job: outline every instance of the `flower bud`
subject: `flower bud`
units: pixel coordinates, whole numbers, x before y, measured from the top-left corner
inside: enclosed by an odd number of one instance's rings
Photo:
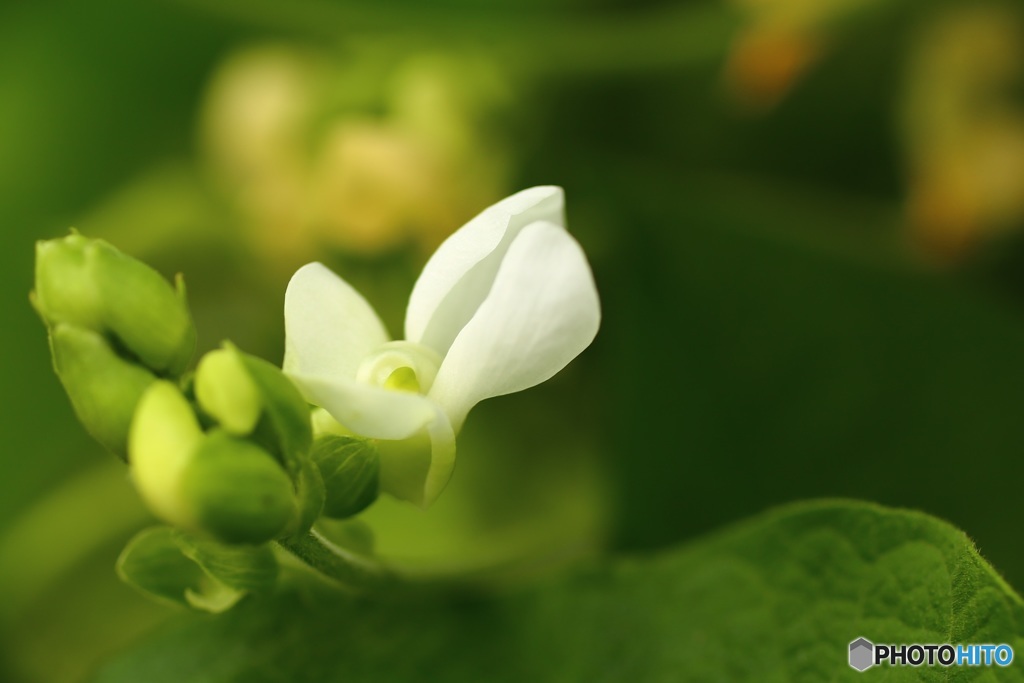
[[[179,278],[177,290],[152,268],[122,253],[104,241],[72,234],[64,238],[37,243],[35,289],[32,302],[49,326],[65,323],[89,329],[102,335],[112,337],[129,353],[155,372],[177,376],[187,367],[195,347],[195,331],[184,298],[184,288]]]
[[[50,340],[55,370],[70,399],[76,414],[90,435],[104,446],[124,459],[127,458],[128,436],[132,418],[141,396],[157,378],[149,371],[118,356],[103,337],[90,330],[65,324],[59,324],[51,329]]]
[[[260,417],[263,405],[259,390],[235,350],[230,347],[213,351],[204,356],[197,367],[194,383],[196,398],[201,408],[217,420],[224,430],[234,435],[243,436],[252,433]]]
[[[379,455],[376,446],[369,440],[353,437],[326,435],[318,438],[313,445],[312,458],[319,468],[324,482],[325,496],[323,514],[329,518],[342,519],[359,513],[375,501],[379,494]]]
[[[261,543],[276,538],[297,515],[295,488],[289,475],[275,458],[257,445],[218,429],[204,434],[192,406],[178,388],[168,381],[157,381],[143,395],[132,423],[129,442],[132,478],[146,503],[158,517],[184,530],[205,534],[225,543]]]
[[[296,515],[295,491],[291,479],[273,456],[251,443],[222,431],[215,431],[204,437],[186,470],[182,482],[182,496],[195,515],[200,528],[224,543],[262,543],[276,538]]]
[[[204,435],[191,406],[176,386],[167,381],[157,381],[145,392],[139,402],[130,430],[129,445],[131,476],[141,496],[151,510],[163,520],[181,528],[193,530],[198,528],[197,515],[182,493],[182,483],[186,472]]]
[[[215,418],[224,430],[237,436],[245,436],[255,445],[274,457],[291,477],[296,497],[296,513],[283,533],[288,536],[306,533],[321,514],[324,503],[324,488],[320,471],[309,458],[312,437],[308,405],[291,382],[276,366],[240,351],[230,343],[225,343],[223,348],[209,353],[200,361],[195,377],[195,392],[198,403],[205,412]]]

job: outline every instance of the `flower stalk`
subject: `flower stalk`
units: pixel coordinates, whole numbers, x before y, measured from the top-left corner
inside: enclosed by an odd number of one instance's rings
[[[305,534],[277,540],[277,543],[290,554],[320,574],[350,589],[365,590],[378,590],[395,584],[400,581],[398,576],[379,563],[344,549],[332,543],[314,529]]]

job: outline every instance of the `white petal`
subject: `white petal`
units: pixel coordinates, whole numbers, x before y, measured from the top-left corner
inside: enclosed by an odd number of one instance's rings
[[[564,197],[561,187],[541,186],[519,192],[486,209],[449,237],[431,257],[415,285],[409,301],[405,324],[406,339],[427,345],[443,356],[465,324],[470,320],[487,295],[502,260],[510,245],[524,227],[536,221],[546,221],[560,225],[564,225]]]
[[[380,440],[382,487],[391,494],[425,507],[433,502],[446,485],[454,468],[455,456],[455,437],[451,424],[440,407],[422,395],[385,389],[352,381],[304,375],[290,375],[307,400],[325,410],[344,427],[361,436]]]
[[[424,484],[423,499],[419,504],[424,508],[432,504],[444,489],[450,479],[455,466],[456,452],[456,440],[454,428],[439,406],[434,405],[437,407],[438,418],[427,426],[431,444],[431,464]]]
[[[426,430],[403,441],[379,441],[381,472],[381,490],[403,500],[407,500],[424,508],[433,503],[446,486],[454,469],[456,450],[455,434],[448,419],[438,408],[438,418],[426,426]]]
[[[436,407],[430,399],[415,393],[391,390],[340,378],[303,374],[287,373],[308,401],[323,408],[344,427],[361,436],[372,438],[398,440],[407,438],[417,433],[436,417]]]
[[[480,400],[526,389],[550,378],[588,346],[596,335],[600,321],[600,305],[592,274],[582,249],[563,227],[545,222],[537,222],[523,229],[508,250],[489,294],[475,315],[456,338],[442,364],[429,395],[443,408],[457,433],[469,410]]]
[[[283,368],[286,373],[307,374],[345,379],[354,378],[361,360],[373,350],[388,341],[386,329],[372,308],[361,295],[347,283],[320,263],[310,263],[299,269],[293,276],[286,291],[285,310],[286,347]]]

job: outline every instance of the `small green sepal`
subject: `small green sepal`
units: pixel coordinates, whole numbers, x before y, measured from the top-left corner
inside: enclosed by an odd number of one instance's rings
[[[319,468],[308,457],[303,460],[300,471],[295,483],[297,502],[296,514],[284,533],[286,537],[306,534],[320,517],[323,511],[325,500],[325,488]]]

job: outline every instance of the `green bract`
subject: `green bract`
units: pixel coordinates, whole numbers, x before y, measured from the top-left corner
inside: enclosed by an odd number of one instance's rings
[[[150,371],[119,356],[100,334],[85,328],[59,323],[50,330],[50,342],[55,370],[70,399],[76,414],[90,435],[111,451],[126,459],[129,427],[137,404],[144,391],[157,379]]]
[[[140,532],[131,540],[118,559],[117,570],[122,580],[152,597],[209,612],[221,612],[231,607],[248,592],[258,591],[272,586],[278,576],[278,565],[274,555],[268,546],[252,547],[227,546],[199,539],[166,527],[154,527]]]

